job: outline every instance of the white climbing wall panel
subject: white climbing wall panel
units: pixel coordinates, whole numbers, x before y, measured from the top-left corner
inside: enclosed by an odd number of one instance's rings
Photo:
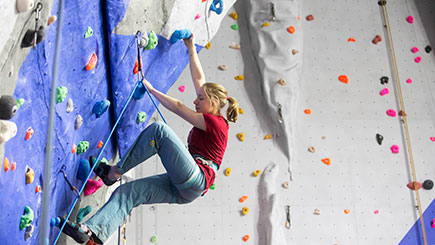
[[[293,179],[288,190],[280,186],[288,179],[286,159],[276,148],[273,140],[262,140],[268,132],[263,130],[242,81],[234,81],[234,76],[242,74],[244,66],[241,52],[227,47],[240,41],[239,33],[229,27],[237,22],[228,16],[223,20],[220,30],[212,41],[210,50],[200,51],[200,58],[208,81],[222,83],[229,91],[230,96],[236,97],[246,114],[240,115],[238,124],[230,124],[228,148],[216,180],[216,190],[211,190],[202,198],[188,205],[165,205],[143,206],[136,208],[127,222],[126,237],[127,244],[151,244],[150,237],[157,235],[157,245],[190,244],[264,244],[261,229],[257,227],[258,213],[257,185],[259,179],[251,175],[257,168],[262,170],[271,162],[277,162],[281,170],[277,182],[279,192],[280,208],[290,204],[292,228],[283,230],[289,244],[398,244],[418,218],[414,193],[405,186],[411,179],[399,117],[392,118],[386,115],[386,109],[399,110],[394,88],[386,35],[384,31],[380,7],[375,0],[339,0],[321,1],[301,1],[300,15],[304,34],[304,49],[298,55],[303,55],[303,72],[296,130],[297,158],[293,167]],[[428,138],[435,135],[435,52],[428,54],[423,49],[432,42],[435,47],[435,31],[428,18],[435,16],[433,0],[419,0],[417,4],[409,0],[397,0],[386,3],[388,10],[409,126],[418,181],[435,178],[434,152],[435,143]],[[194,94],[188,67],[168,93],[193,107]],[[138,167],[132,176],[139,178],[165,171],[157,157]],[[166,120],[184,142],[191,127],[179,118],[163,110]],[[420,191],[423,211],[435,197],[435,189]],[[378,145],[375,138],[377,132],[385,137],[382,146]],[[348,75],[349,83],[345,84],[338,81],[338,75]],[[400,154],[392,154],[390,148],[394,143],[400,147]],[[378,79],[384,75],[390,78],[388,84],[382,85]],[[245,132],[245,141],[241,142],[235,137],[238,132]],[[384,39],[375,46],[371,41],[378,34]],[[250,213],[243,217],[240,212],[243,206],[249,207]],[[391,92],[383,97],[378,94],[385,87]],[[224,176],[223,171],[229,167],[233,170],[230,176]],[[414,23],[410,24],[405,20],[408,15],[414,16]],[[322,163],[323,158],[331,158],[330,167]],[[304,17],[311,13],[315,19],[309,23]],[[250,196],[243,204],[237,200],[244,195]],[[217,66],[226,64],[229,70],[219,71]],[[251,237],[246,243],[241,240],[246,233]],[[116,233],[108,244],[117,244]],[[415,54],[409,50],[415,46],[421,50]],[[187,87],[183,94],[177,88],[182,85]],[[413,61],[418,55],[423,59],[418,64]],[[311,146],[316,148],[315,154],[306,150]],[[285,214],[277,224],[285,225]],[[303,113],[305,109],[312,109],[310,116]],[[313,214],[315,209],[320,209],[320,215]],[[414,81],[410,84],[405,82],[409,77]],[[357,42],[347,42],[352,36]]]

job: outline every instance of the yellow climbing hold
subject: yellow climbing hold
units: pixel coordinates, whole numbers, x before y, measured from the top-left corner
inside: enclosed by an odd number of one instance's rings
[[[244,76],[242,75],[238,75],[233,78],[236,80],[244,80]]]
[[[235,20],[238,20],[238,16],[236,12],[233,11],[229,16]]]
[[[238,110],[239,114],[244,114],[244,110],[243,109],[239,107]]]
[[[6,156],[4,159],[4,169],[6,173],[10,168],[10,162]]]
[[[242,210],[242,214],[244,215],[248,214],[249,210],[249,208],[247,207],[243,207]]]
[[[272,137],[272,135],[271,134],[267,134],[264,138],[264,140],[269,139],[273,138]]]
[[[209,41],[205,46],[205,48],[209,50],[211,48],[211,44]]]
[[[227,168],[224,173],[225,176],[229,176],[231,173],[231,168]]]
[[[261,172],[261,170],[255,170],[253,174],[256,178]]]
[[[262,28],[265,27],[269,26],[271,24],[268,22],[264,22],[261,26]]]
[[[26,175],[25,173],[26,179],[26,184],[30,184],[33,183],[34,179],[34,172],[32,168],[28,167],[26,171]]]
[[[243,142],[244,140],[244,133],[238,133],[237,136],[238,139]]]

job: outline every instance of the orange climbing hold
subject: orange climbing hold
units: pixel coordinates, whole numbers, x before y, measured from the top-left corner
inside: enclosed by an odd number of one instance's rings
[[[37,187],[36,185],[35,192],[37,193],[41,192],[41,187],[39,184]]]
[[[77,150],[77,146],[74,144],[73,143],[72,151],[73,155]]]
[[[102,148],[104,143],[101,141],[100,140],[97,146],[98,149]]]
[[[348,213],[349,215],[350,211],[349,209],[345,209],[344,211],[347,215]]]
[[[346,84],[348,83],[348,77],[345,75],[341,75],[338,77],[339,81],[340,81]]]
[[[292,26],[291,26],[286,30],[291,34],[293,34],[295,32],[295,28]]]
[[[4,169],[6,173],[10,168],[10,163],[8,158],[6,156],[4,159]]]
[[[311,110],[310,109],[306,109],[305,111],[304,109],[304,113],[308,115],[311,114]]]
[[[325,164],[329,166],[331,162],[330,158],[325,158],[320,160]]]
[[[26,132],[25,139],[25,140],[29,140],[32,136],[34,134],[34,130],[30,127],[29,127]]]
[[[239,200],[239,202],[243,203],[248,197],[249,196],[246,195],[242,196]]]
[[[245,242],[249,240],[250,236],[248,235],[244,235],[246,236],[243,236],[242,240]]]
[[[138,60],[136,60],[133,72],[135,76],[138,72],[138,68],[139,68],[138,64]],[[141,60],[141,69],[143,67],[143,63]]]
[[[239,114],[244,114],[244,110],[240,107],[238,109]]]
[[[16,162],[12,162],[11,167],[11,171],[14,171],[16,168]]]
[[[97,57],[95,53],[93,53],[86,66],[86,70],[90,71],[91,70],[96,66],[98,58],[97,60]]]
[[[355,42],[357,41],[353,38],[349,38],[348,41],[349,42]]]
[[[273,138],[272,137],[272,135],[271,134],[267,134],[264,138],[264,140],[269,139]]]

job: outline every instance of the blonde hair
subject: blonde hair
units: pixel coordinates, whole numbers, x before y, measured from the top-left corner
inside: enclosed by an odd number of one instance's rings
[[[205,93],[208,98],[214,105],[218,106],[219,110],[225,106],[228,100],[229,104],[227,110],[227,120],[235,123],[236,122],[238,118],[239,110],[238,102],[232,97],[228,97],[228,93],[226,89],[221,85],[216,83],[204,83],[203,85]],[[216,101],[218,101],[218,104],[216,104]]]

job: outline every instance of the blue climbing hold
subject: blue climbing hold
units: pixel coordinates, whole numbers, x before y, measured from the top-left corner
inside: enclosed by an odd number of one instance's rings
[[[170,39],[171,43],[175,43],[180,40],[189,38],[192,34],[189,30],[185,29],[181,30],[177,30],[172,34]]]
[[[79,164],[78,170],[77,173],[77,179],[82,180],[80,181],[85,181],[88,174],[90,170],[90,165],[89,161],[88,161],[84,159],[80,159]]]
[[[222,13],[223,9],[223,0],[213,0],[213,2],[211,6],[210,5],[210,10],[216,12],[219,16]]]
[[[60,226],[60,223],[61,221],[59,217],[55,217],[57,218],[51,218],[50,221],[50,226],[53,227],[55,226],[58,227]]]
[[[139,100],[139,99],[143,98],[146,91],[146,89],[144,85],[141,81],[138,81],[139,84],[138,85],[135,91],[134,92],[133,97],[135,100]]]
[[[96,102],[92,110],[93,113],[97,115],[95,116],[98,118],[103,114],[106,112],[110,105],[110,101],[106,100]]]

